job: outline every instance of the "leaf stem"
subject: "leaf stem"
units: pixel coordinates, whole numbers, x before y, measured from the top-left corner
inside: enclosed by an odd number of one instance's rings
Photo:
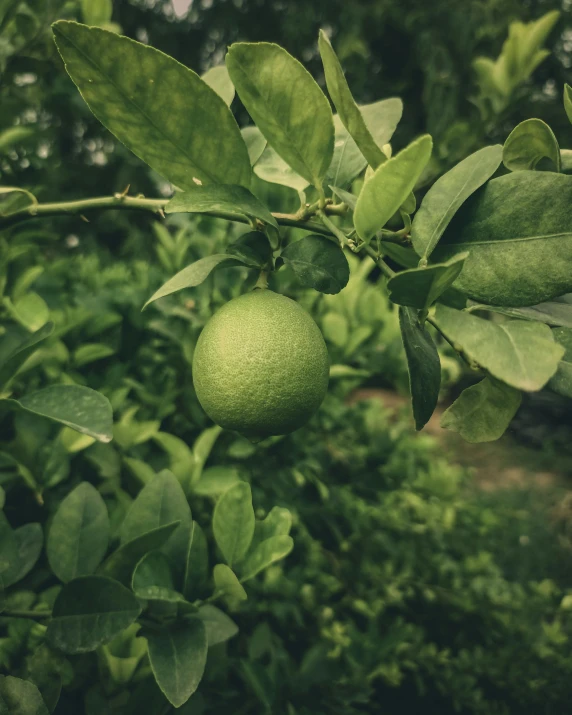
[[[385,276],[389,279],[395,276],[396,274],[375,251],[370,246],[366,246],[365,251],[375,262]]]
[[[329,230],[339,241],[342,248],[348,245],[348,239],[345,233],[338,228],[327,216],[324,210],[318,209],[317,213],[320,218],[324,224]]]

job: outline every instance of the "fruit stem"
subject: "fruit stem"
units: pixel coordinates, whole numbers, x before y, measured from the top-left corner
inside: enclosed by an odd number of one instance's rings
[[[256,283],[253,289],[266,289],[268,286],[268,270],[262,269],[260,273]]]

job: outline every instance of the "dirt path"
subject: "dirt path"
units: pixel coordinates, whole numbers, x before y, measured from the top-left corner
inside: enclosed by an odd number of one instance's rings
[[[572,467],[568,461],[558,463],[543,451],[531,448],[518,442],[512,438],[509,430],[499,441],[477,444],[466,443],[458,434],[440,428],[440,418],[447,406],[440,405],[422,432],[433,436],[441,442],[450,459],[463,466],[472,469],[474,473],[474,485],[484,491],[517,488],[523,489],[532,488],[545,489],[559,487],[572,491]],[[381,399],[386,407],[393,411],[410,411],[408,399],[392,391],[379,389],[367,388],[355,391],[350,401],[371,398]]]

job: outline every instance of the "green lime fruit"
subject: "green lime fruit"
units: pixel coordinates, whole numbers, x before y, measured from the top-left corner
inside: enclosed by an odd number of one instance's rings
[[[316,411],[325,397],[329,376],[328,352],[320,330],[309,314],[295,301],[266,289],[256,289],[225,304],[207,323],[198,339],[193,360],[193,381],[200,404],[212,420],[224,428],[237,431],[255,442],[272,435],[286,434],[302,426]]]

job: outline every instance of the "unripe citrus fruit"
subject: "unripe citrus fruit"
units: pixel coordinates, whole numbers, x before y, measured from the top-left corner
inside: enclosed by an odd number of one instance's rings
[[[295,301],[266,289],[256,289],[225,304],[207,323],[198,339],[193,360],[193,381],[199,401],[210,418],[222,427],[240,432],[254,441],[272,435],[286,434],[303,425],[319,407],[326,393],[329,375],[329,360],[326,346],[319,328],[307,312]]]

